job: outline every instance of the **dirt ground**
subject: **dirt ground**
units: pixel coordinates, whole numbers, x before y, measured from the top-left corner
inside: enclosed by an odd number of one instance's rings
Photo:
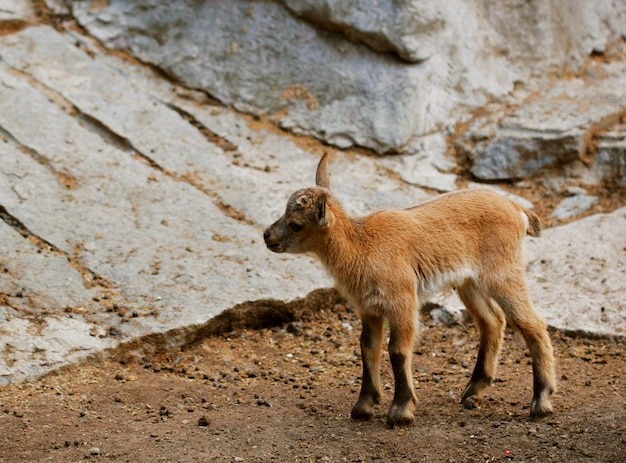
[[[622,339],[590,339],[551,332],[558,361],[559,392],[553,401],[557,413],[540,423],[530,421],[528,407],[532,393],[531,365],[521,336],[507,331],[497,382],[487,393],[480,409],[468,411],[459,405],[460,393],[470,375],[477,349],[477,331],[471,322],[450,327],[435,325],[429,315],[424,315],[424,329],[415,347],[414,375],[419,403],[414,427],[392,430],[385,428],[385,415],[391,399],[393,383],[387,355],[383,364],[384,400],[372,422],[354,422],[348,415],[360,388],[359,319],[348,306],[336,304],[304,311],[301,320],[268,328],[239,330],[203,339],[183,351],[143,356],[124,352],[117,358],[73,366],[34,382],[0,388],[0,462],[54,461],[177,462],[215,461],[220,462],[526,462],[626,462],[626,341]]]

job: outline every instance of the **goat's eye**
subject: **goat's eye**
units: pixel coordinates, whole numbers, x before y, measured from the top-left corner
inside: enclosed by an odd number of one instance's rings
[[[302,231],[304,227],[302,224],[295,222],[289,222],[288,225],[289,229],[294,232],[298,232]]]

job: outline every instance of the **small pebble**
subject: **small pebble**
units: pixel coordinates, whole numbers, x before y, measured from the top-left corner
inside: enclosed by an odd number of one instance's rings
[[[209,426],[210,422],[208,418],[205,416],[203,416],[199,418],[198,422],[198,426],[202,427],[206,427]]]

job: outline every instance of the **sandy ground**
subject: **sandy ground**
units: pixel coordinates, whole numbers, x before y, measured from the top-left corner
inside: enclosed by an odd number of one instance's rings
[[[537,424],[529,419],[528,407],[532,393],[531,365],[521,336],[507,331],[498,379],[477,410],[465,410],[457,401],[471,372],[477,349],[477,331],[471,322],[450,327],[434,326],[429,316],[424,316],[425,328],[415,346],[414,375],[419,402],[416,425],[404,429],[388,430],[384,420],[392,395],[393,384],[387,355],[383,363],[384,399],[373,421],[356,423],[348,415],[359,390],[361,369],[358,348],[360,321],[348,306],[334,304],[305,310],[299,321],[267,328],[239,330],[205,338],[183,351],[143,356],[127,350],[112,359],[73,366],[35,382],[0,388],[0,462],[48,461],[191,462],[370,462],[490,462],[501,461],[575,462],[624,462],[626,457],[626,341],[619,339],[588,339],[551,332],[558,361],[559,392],[553,400],[556,414]]]

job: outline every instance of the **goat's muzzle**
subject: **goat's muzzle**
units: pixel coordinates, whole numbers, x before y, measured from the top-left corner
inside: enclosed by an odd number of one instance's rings
[[[272,232],[270,227],[264,231],[263,237],[266,245],[268,249],[274,252],[279,253],[283,252],[280,242]]]

